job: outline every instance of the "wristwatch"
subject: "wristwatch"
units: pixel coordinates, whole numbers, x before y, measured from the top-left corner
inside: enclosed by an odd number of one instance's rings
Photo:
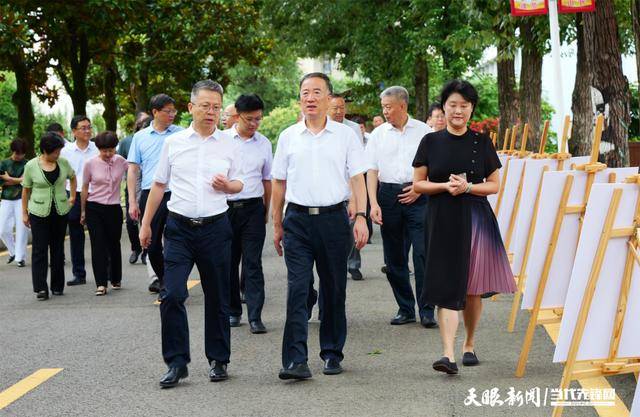
[[[367,218],[367,216],[365,212],[356,212],[355,217],[361,216],[362,217],[366,220]]]

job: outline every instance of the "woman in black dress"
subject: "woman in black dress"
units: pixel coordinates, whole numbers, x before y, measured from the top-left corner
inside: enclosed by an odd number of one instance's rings
[[[500,163],[492,142],[488,136],[470,130],[467,126],[478,100],[478,94],[474,87],[466,81],[455,80],[448,83],[440,94],[447,125],[446,129],[426,135],[422,140],[414,160],[414,188],[416,192],[430,195],[425,221],[426,255],[425,278],[421,302],[438,306],[438,318],[443,346],[443,357],[432,365],[435,370],[452,374],[458,373],[454,352],[454,343],[459,320],[458,312],[462,310],[466,333],[463,349],[463,365],[470,366],[479,364],[474,348],[475,333],[482,309],[482,298],[498,293],[513,293],[516,289],[512,273],[496,220],[486,196],[498,192]]]

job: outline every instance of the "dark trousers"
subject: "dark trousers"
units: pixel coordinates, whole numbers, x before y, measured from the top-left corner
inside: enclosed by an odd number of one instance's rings
[[[122,222],[123,218],[121,206],[119,204],[113,205],[106,205],[93,202],[86,202],[86,221],[89,232],[91,247],[93,273],[96,281],[96,286],[107,286],[108,280],[113,284],[120,283],[122,278],[122,265],[120,243],[122,232]]]
[[[387,268],[387,277],[400,310],[397,312],[415,318],[415,309],[417,299],[420,318],[427,317],[433,318],[434,310],[433,306],[424,305],[419,301],[422,293],[425,265],[425,243],[424,222],[427,199],[425,195],[420,196],[413,204],[403,204],[398,201],[398,194],[402,193],[403,184],[396,184],[380,183],[378,194],[378,201],[382,211],[382,221],[381,232],[383,243],[384,258]],[[409,243],[412,247],[415,282],[415,298],[410,282],[408,261]]]
[[[204,298],[204,322],[205,354],[210,363],[214,360],[228,364],[230,355],[230,332],[228,311],[229,305],[229,274],[232,233],[228,219],[225,214],[213,222],[202,226],[193,226],[172,217],[168,218],[164,234],[165,242],[164,254],[165,258],[165,279],[161,294],[160,313],[161,317],[162,352],[165,363],[169,366],[182,366],[190,362],[189,338],[188,322],[185,302],[189,294],[186,283],[194,264],[198,267]]]
[[[234,202],[229,202],[230,207],[227,211],[233,234],[231,257],[230,280],[230,316],[242,316],[242,306],[240,297],[241,285],[240,279],[242,279],[249,321],[261,320],[261,315],[265,297],[264,278],[262,267],[262,252],[266,235],[265,216],[265,206],[261,198],[242,203],[242,207],[234,208]],[[241,263],[241,278],[239,268]]]
[[[70,242],[72,269],[73,276],[85,279],[86,275],[84,251],[85,245],[85,239],[84,226],[80,223],[81,211],[81,199],[79,193],[77,193],[75,202],[68,214],[68,223]]]
[[[126,225],[127,232],[131,247],[131,252],[141,252],[142,250],[141,245],[139,239],[139,233],[138,222],[130,217],[129,212],[129,208],[128,189],[129,188],[125,187],[125,193]]]
[[[67,215],[59,216],[52,206],[50,215],[46,217],[40,217],[30,214],[29,217],[31,225],[32,237],[32,280],[34,292],[44,291],[48,291],[47,280],[47,270],[49,263],[48,256],[51,252],[50,268],[51,270],[51,290],[62,292],[65,284],[64,267],[64,241],[67,224]]]
[[[167,203],[171,196],[170,192],[165,192],[162,200],[151,222],[151,231],[152,233],[151,242],[147,250],[149,260],[153,269],[161,284],[163,283],[164,272],[163,241],[162,237],[164,232],[168,214]],[[143,216],[150,190],[142,190],[140,204],[141,216]]]
[[[355,221],[350,221],[350,246],[348,256],[348,271],[355,270],[359,270],[361,267],[361,257],[360,250],[356,248],[355,243],[355,239],[353,235],[353,228],[355,224]]]
[[[307,340],[308,336],[308,305],[310,286],[313,280],[313,267],[315,263],[319,279],[321,320],[320,329],[320,357],[324,359],[335,358],[342,361],[347,331],[347,324],[345,311],[347,263],[347,255],[350,242],[349,236],[350,230],[346,209],[337,210],[316,215],[311,215],[288,208],[283,222],[284,234],[284,253],[287,270],[288,289],[287,294],[287,312],[283,338],[282,363],[285,368],[291,363],[305,363],[308,358]]]

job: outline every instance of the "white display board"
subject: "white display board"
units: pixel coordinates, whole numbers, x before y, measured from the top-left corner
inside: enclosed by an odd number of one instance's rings
[[[558,159],[530,159],[526,164],[522,186],[521,200],[515,222],[512,241],[509,250],[514,254],[512,268],[514,275],[520,275],[527,241],[534,213],[535,203],[544,167],[548,166],[550,171],[556,171],[558,167]],[[589,156],[569,158],[563,165],[563,170],[569,169],[572,164],[580,165],[589,161]]]
[[[505,240],[509,227],[520,180],[523,172],[523,168],[527,159],[512,158],[508,161],[509,167],[505,180],[505,185],[500,208],[497,215],[497,220],[502,238]]]
[[[554,357],[554,362],[566,361],[572,338],[602,232],[614,189],[622,189],[623,191],[613,228],[630,227],[633,223],[639,188],[637,184],[617,184],[594,184],[589,198],[582,231],[575,258]],[[627,255],[628,237],[610,239],[585,325],[583,336],[577,354],[576,360],[593,360],[604,359],[608,357],[624,268]],[[631,285],[617,357],[640,357],[640,275],[640,269],[634,261]]]
[[[499,177],[502,184],[503,179],[504,180],[503,176],[507,161],[511,157],[507,155],[502,154],[498,154],[498,158],[499,158],[501,164],[501,168],[499,168]],[[491,207],[495,212],[495,207],[497,202],[498,194],[497,192],[496,194],[492,194],[486,197],[489,202]]]
[[[525,288],[522,301],[522,309],[531,309],[534,303],[539,282],[542,272],[564,186],[568,175],[573,175],[574,179],[568,202],[569,206],[582,205],[586,188],[587,174],[582,171],[555,171],[544,173],[539,206],[530,256],[524,274],[526,274]],[[579,221],[579,213],[564,216],[541,305],[542,308],[563,308],[578,243]],[[595,174],[595,183],[608,183],[610,173],[615,172],[617,181],[623,181],[626,177],[638,173],[638,167],[631,168],[608,168]]]

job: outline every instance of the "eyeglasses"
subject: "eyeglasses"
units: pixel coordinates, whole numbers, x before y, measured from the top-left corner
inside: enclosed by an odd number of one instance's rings
[[[161,110],[161,111],[170,116],[175,116],[177,114],[177,110],[173,109],[174,110]]]
[[[216,105],[206,104],[199,104],[191,103],[195,106],[201,110],[205,112],[213,111],[214,113],[218,113],[221,111],[221,107]]]
[[[254,118],[250,117],[244,117],[240,115],[239,117],[243,119],[246,123],[250,124],[254,124],[258,125],[262,122],[263,118],[264,117],[258,117]]]

